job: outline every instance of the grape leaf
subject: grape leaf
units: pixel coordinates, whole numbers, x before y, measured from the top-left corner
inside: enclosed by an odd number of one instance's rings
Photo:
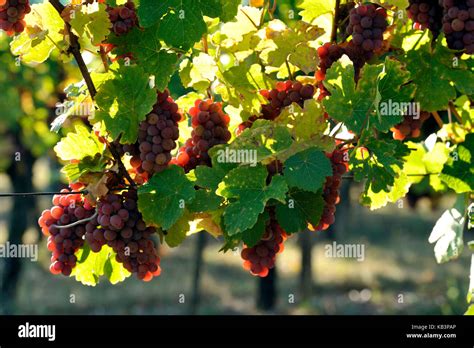
[[[354,179],[359,182],[367,178],[365,192],[370,190],[374,193],[378,193],[382,190],[386,192],[390,192],[390,187],[394,185],[398,169],[404,166],[404,158],[411,152],[406,145],[398,141],[390,140],[385,140],[369,139],[363,144],[370,152],[371,156],[362,159],[355,156],[355,152],[351,153],[350,161],[354,175]]]
[[[474,74],[472,70],[468,69],[464,61],[458,60],[457,66],[453,66],[453,57],[452,52],[444,47],[439,42],[433,51],[429,42],[415,50],[408,51],[406,57],[407,69],[410,71],[412,79],[416,86],[415,99],[420,105],[422,110],[431,112],[446,109],[450,101],[456,98],[456,88],[462,92],[466,92],[473,93],[474,79]],[[455,87],[451,81],[457,81]]]
[[[452,157],[445,166],[440,176],[441,180],[457,193],[470,192],[474,191],[474,167],[473,163],[474,153],[474,134],[471,133],[466,136],[465,142],[459,144],[453,153],[457,157]]]
[[[82,159],[79,163],[71,163],[67,164],[63,167],[61,171],[65,174],[70,182],[78,182],[80,178],[89,173],[103,173],[107,165],[105,158],[101,156],[96,156],[93,158],[87,157]]]
[[[239,51],[248,50],[250,49],[250,41],[252,37],[258,30],[261,19],[261,10],[256,8],[245,6],[239,6],[239,9],[233,21],[223,24],[217,34],[213,37],[213,41],[218,40],[218,45],[228,48],[234,47],[245,40],[246,43],[244,47],[240,47]]]
[[[324,111],[320,103],[313,99],[305,101],[304,108],[301,108],[298,104],[294,103],[289,107],[284,109],[280,115],[275,121],[279,124],[286,125],[289,129],[292,136],[295,140],[300,141],[308,140],[317,135],[323,134],[327,126],[324,119]]]
[[[21,57],[22,62],[26,64],[38,64],[47,60],[53,50],[57,47],[55,43],[59,46],[63,46],[67,48],[63,38],[62,30],[64,29],[64,21],[52,5],[48,2],[44,2],[40,4],[33,4],[31,7],[31,12],[24,17],[27,25],[27,29],[19,35],[15,36],[10,45],[12,54]]]
[[[389,192],[382,190],[378,192],[373,192],[371,186],[362,194],[361,199],[361,203],[371,208],[369,210],[375,210],[383,207],[387,205],[388,202],[392,203],[397,201],[408,193],[411,183],[405,173],[401,171],[398,171],[393,184],[389,189]]]
[[[242,232],[241,238],[244,243],[250,248],[256,245],[262,238],[265,232],[266,228],[266,224],[270,217],[268,212],[264,211],[263,213],[259,215],[257,222],[253,227]]]
[[[120,140],[123,144],[135,142],[138,136],[138,131],[139,123],[145,119],[147,114],[152,110],[153,106],[156,102],[156,92],[149,87],[149,78],[139,66],[131,66],[129,67],[122,67],[116,74],[114,79],[106,81],[102,86],[97,95],[96,100],[99,109],[95,114],[94,121],[103,121],[111,136],[115,139],[122,135]]]
[[[190,60],[184,60],[180,65],[180,77],[184,87],[192,88],[198,91],[205,91],[211,84],[216,78],[216,74],[218,70],[217,64],[211,56],[205,53],[201,53],[194,57],[191,62]]]
[[[233,154],[238,158],[243,158],[248,159],[252,162],[259,162],[267,158],[275,155],[289,148],[293,141],[290,132],[285,126],[266,120],[257,120],[253,125],[251,129],[247,129],[228,146],[222,151],[218,153],[217,162],[231,162]]]
[[[232,67],[220,74],[218,74],[219,80],[224,82],[216,87],[216,92],[220,94],[223,100],[228,104],[236,107],[240,107],[250,115],[260,114],[262,98],[258,92],[259,88],[256,85],[253,78],[252,71],[246,64],[240,64],[240,65]]]
[[[106,276],[109,280],[111,284],[115,285],[123,281],[132,274],[124,267],[122,263],[120,263],[116,260],[115,253],[110,249],[110,255],[106,262],[104,266],[104,272]]]
[[[284,203],[286,193],[288,189],[285,180],[280,176],[274,176],[269,186],[266,185],[267,173],[266,167],[259,165],[255,167],[239,167],[229,172],[218,187],[217,194],[231,200],[224,213],[224,222],[226,227],[226,231],[229,236],[237,234],[251,228],[256,224],[258,217],[264,210],[266,203],[271,199],[279,200]]]
[[[193,46],[193,44],[201,39],[202,35],[206,33],[207,29],[203,16],[215,18],[223,15],[223,0],[164,0],[157,4],[155,0],[141,0],[138,12],[141,25],[146,28],[159,23],[159,30],[160,36],[168,45],[182,49],[187,50]],[[226,4],[226,11],[232,11],[232,5],[238,5],[234,2]],[[228,13],[223,17],[228,18]]]
[[[376,2],[379,3],[383,5],[388,8],[392,7],[393,6],[397,7],[400,9],[406,9],[409,5],[410,4],[408,0],[380,0]]]
[[[384,64],[374,65],[367,65],[362,69],[357,87],[354,80],[354,69],[352,64],[344,65],[340,62],[335,63],[327,72],[324,84],[332,95],[323,101],[326,111],[336,120],[345,123],[349,129],[359,134],[365,128],[373,127],[385,133],[393,126],[401,122],[404,113],[402,106],[408,106],[412,99],[414,87],[406,84],[410,81],[410,76],[401,63],[387,57]]]
[[[188,205],[189,212],[207,212],[217,210],[223,202],[222,197],[217,196],[214,192],[202,189],[196,191],[196,196],[194,200]]]
[[[112,52],[117,55],[125,55],[133,52],[133,62],[141,66],[145,72],[155,77],[155,85],[158,90],[162,91],[167,87],[171,77],[176,70],[178,59],[177,55],[163,48],[159,36],[159,24],[149,28],[143,29],[134,28],[131,32],[123,36],[112,36],[109,40],[110,44],[114,44],[118,47]]]
[[[77,264],[71,274],[78,281],[85,285],[92,286],[96,286],[99,282],[99,278],[105,274],[112,284],[115,284],[124,280],[131,275],[123,266],[115,260],[115,254],[111,248],[105,245],[99,253],[92,252],[89,246],[86,244],[76,252]]]
[[[70,23],[73,30],[77,33],[79,38],[82,39],[84,35],[89,38],[90,42],[94,45],[98,45],[104,41],[110,33],[112,26],[109,16],[106,10],[107,6],[104,4],[96,4],[92,5],[88,5],[74,6],[74,16],[71,17]]]
[[[165,240],[168,245],[172,248],[179,246],[186,238],[187,234],[190,229],[190,220],[192,220],[192,216],[189,212],[185,212],[183,216],[181,216],[179,220],[170,228],[166,231],[162,231],[165,235]]]
[[[185,213],[185,207],[192,202],[196,195],[194,187],[191,181],[186,177],[182,168],[174,165],[160,173],[157,173],[144,185],[139,188],[138,193],[138,206],[145,222],[150,225],[161,227],[166,230],[172,227]]]
[[[287,203],[277,205],[276,212],[277,219],[282,228],[289,234],[300,232],[306,229],[309,222],[316,227],[319,224],[325,204],[321,190],[315,193],[311,192],[303,191],[296,189],[292,189],[288,194]]]
[[[463,233],[465,217],[465,203],[464,196],[460,195],[457,200],[453,208],[446,210],[441,217],[436,223],[429,238],[431,244],[436,243],[434,249],[436,259],[438,263],[445,263],[460,256],[463,249]]]
[[[202,166],[198,166],[194,171],[195,176],[196,178],[195,185],[200,187],[215,191],[220,183],[227,173],[223,168],[214,166],[212,167]]]
[[[298,13],[306,23],[311,23],[315,20],[322,15],[329,13],[333,15],[335,8],[335,0],[298,0],[297,7],[302,10]]]
[[[261,41],[256,50],[261,51],[260,56],[265,64],[267,71],[269,67],[274,67],[279,69],[284,67],[286,70],[286,62],[290,63],[307,74],[315,69],[313,68],[319,64],[319,59],[315,48],[310,43],[321,35],[320,29],[307,23],[300,22],[293,28],[288,28],[285,23],[279,20],[272,20],[268,25],[266,32],[266,39]]]
[[[284,176],[289,187],[299,188],[304,191],[317,192],[322,188],[327,177],[332,175],[333,173],[330,161],[323,152],[316,148],[310,148],[294,155],[287,160],[284,165]]]
[[[54,147],[57,156],[65,161],[77,160],[81,160],[87,157],[93,158],[98,154],[102,154],[105,149],[105,145],[101,143],[95,133],[89,130],[89,128],[82,123],[77,123],[74,127],[74,132],[69,132],[66,137],[62,138],[60,142]]]

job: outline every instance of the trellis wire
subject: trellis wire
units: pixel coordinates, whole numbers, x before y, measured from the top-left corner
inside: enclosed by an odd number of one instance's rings
[[[15,197],[20,197],[43,196],[63,195],[74,194],[79,194],[84,195],[88,194],[88,190],[82,190],[84,191],[70,192],[35,192],[13,193],[0,193],[0,198]],[[442,173],[429,173],[425,174],[406,174],[406,176],[412,176],[417,177],[415,176],[424,177],[434,175],[439,175]],[[341,178],[344,179],[354,179],[354,175],[346,175]]]

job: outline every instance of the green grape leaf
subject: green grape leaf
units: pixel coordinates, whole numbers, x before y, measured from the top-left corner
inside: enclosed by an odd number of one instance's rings
[[[190,229],[190,220],[192,220],[192,215],[186,212],[180,218],[172,227],[167,230],[162,232],[165,234],[165,240],[168,246],[172,248],[179,246],[186,238],[188,233]]]
[[[322,34],[321,29],[304,22],[300,22],[293,28],[288,28],[285,23],[279,20],[273,20],[268,24],[267,35],[267,39],[261,41],[259,45],[256,49],[261,52],[260,57],[265,64],[267,71],[269,67],[286,69],[286,62],[290,63],[297,68],[307,74],[315,69],[319,63],[319,59],[316,50],[310,43]]]
[[[276,210],[277,219],[282,228],[289,234],[304,231],[307,227],[310,222],[313,226],[317,226],[320,222],[325,204],[321,190],[315,193],[311,192],[303,191],[296,189],[292,189],[288,194],[287,203],[277,205]]]
[[[370,156],[365,156],[365,158],[359,158],[355,155],[356,151],[351,153],[350,161],[355,180],[359,182],[366,179],[366,191],[370,190],[375,193],[382,191],[390,192],[390,187],[394,185],[395,179],[398,175],[397,168],[403,168],[404,164],[404,158],[411,153],[407,145],[401,142],[393,140],[385,140],[369,139],[363,144],[370,152]]]
[[[93,158],[98,154],[102,154],[105,149],[105,145],[100,142],[98,137],[88,127],[81,123],[77,123],[74,127],[74,132],[69,132],[66,137],[62,138],[60,142],[54,147],[57,156],[64,161],[81,160],[87,157],[91,157]]]
[[[382,132],[388,132],[392,126],[400,123],[405,115],[416,118],[420,116],[420,110],[417,109],[415,103],[411,103],[415,90],[414,84],[409,84],[410,80],[410,74],[405,68],[402,63],[394,59],[386,58],[383,68],[379,75],[377,90],[379,97],[378,103],[374,103],[377,111],[377,117],[373,117],[370,121],[372,125]]]
[[[253,36],[258,30],[255,26],[259,26],[261,19],[261,10],[254,7],[242,6],[244,7],[240,7],[233,21],[223,24],[220,29],[219,32],[214,35],[213,41],[217,40],[220,46],[227,48],[235,47],[236,51],[239,44],[245,43],[243,48],[240,44],[238,51],[243,51],[250,50],[250,42]]]
[[[359,133],[364,129],[374,127],[383,132],[387,132],[392,126],[401,122],[405,109],[410,107],[414,110],[406,110],[412,112],[414,116],[418,114],[419,110],[415,110],[411,101],[414,91],[414,87],[406,84],[410,81],[409,74],[400,63],[387,57],[384,64],[374,65],[367,65],[362,69],[357,87],[354,81],[354,69],[351,63],[345,65],[340,62],[335,63],[327,72],[324,84],[331,94],[323,103],[328,113],[336,120],[345,123],[349,130]]]
[[[264,210],[266,204],[271,198],[279,201],[284,202],[288,188],[283,177],[279,175],[273,177],[270,185],[266,186],[267,172],[266,167],[259,165],[255,167],[239,167],[229,172],[218,187],[217,194],[231,200],[224,213],[224,221],[226,228],[226,232],[230,236],[240,233],[252,227],[256,224],[258,217]]]
[[[245,64],[240,64],[240,65],[232,67],[222,73],[217,74],[219,78],[223,83],[216,87],[216,92],[220,94],[223,100],[228,104],[238,108],[240,107],[248,113],[248,115],[260,114],[261,105],[263,100],[258,91],[260,88],[254,82],[253,74],[255,67],[253,66],[250,67]]]
[[[270,217],[268,212],[264,211],[263,213],[259,215],[257,222],[252,228],[248,229],[243,232],[241,237],[243,242],[250,248],[256,245],[262,238],[265,232],[267,223]]]
[[[453,208],[446,210],[441,217],[436,223],[429,238],[429,242],[432,244],[436,243],[434,249],[436,259],[438,263],[444,263],[457,258],[461,255],[463,248],[463,232],[465,217],[465,203],[464,196],[460,195],[457,200]]]
[[[123,266],[123,264],[118,262],[115,257],[115,254],[111,248],[110,250],[110,255],[107,260],[104,266],[104,270],[105,276],[109,279],[110,283],[114,285],[122,282],[131,275],[129,271]]]
[[[123,36],[114,36],[109,39],[110,43],[118,46],[113,52],[117,55],[125,55],[133,52],[133,62],[142,67],[145,72],[155,77],[155,85],[158,90],[162,91],[167,87],[171,77],[177,68],[178,56],[174,53],[170,52],[162,47],[159,35],[159,24],[149,28],[143,29],[134,28],[131,32]]]
[[[75,276],[76,280],[87,286],[96,286],[99,282],[101,276],[106,275],[112,284],[115,284],[124,280],[131,275],[123,266],[123,265],[115,261],[115,254],[111,248],[104,245],[99,253],[92,252],[89,246],[86,244],[76,252],[77,264],[70,276]]]
[[[139,123],[145,119],[147,114],[152,110],[153,106],[156,102],[156,92],[149,87],[149,78],[140,67],[134,66],[122,67],[116,74],[115,78],[107,81],[103,84],[96,97],[96,101],[99,109],[95,114],[94,121],[103,121],[111,136],[115,139],[122,135],[120,140],[123,144],[135,142],[138,136],[138,131]]]
[[[107,162],[105,158],[99,155],[93,158],[89,157],[84,158],[78,163],[71,163],[67,164],[63,167],[61,171],[65,174],[70,182],[78,182],[80,178],[89,173],[103,173],[107,166]]]
[[[333,16],[335,8],[335,0],[298,0],[297,7],[302,10],[298,13],[306,23],[313,23],[316,19],[325,14],[331,13]]]
[[[465,142],[459,144],[452,154],[451,158],[444,167],[440,177],[442,181],[457,193],[471,192],[474,191],[474,167],[473,163],[474,153],[474,134],[471,133],[466,136]]]
[[[432,51],[430,43],[426,43],[416,50],[412,50],[408,51],[406,57],[407,69],[411,73],[411,77],[416,86],[415,100],[420,103],[421,110],[432,112],[446,109],[450,101],[456,98],[456,88],[463,92],[468,92],[473,93],[474,85],[474,72],[468,68],[465,62],[460,59],[454,67],[452,52],[444,47],[439,43]],[[452,81],[456,81],[456,85],[453,85]]]
[[[201,189],[196,191],[196,196],[194,200],[188,205],[189,212],[208,212],[216,210],[220,207],[223,202],[222,197],[217,196],[214,192]]]
[[[443,143],[437,142],[434,147],[424,155],[422,161],[426,168],[426,174],[429,174],[429,183],[432,188],[437,191],[442,191],[447,187],[442,180],[442,176],[438,174],[442,172],[444,166],[450,157],[450,149]]]
[[[387,8],[394,6],[400,9],[405,9],[409,7],[409,0],[378,0],[377,3],[379,3]]]
[[[370,207],[370,210],[375,210],[381,208],[385,206],[389,203],[393,203],[397,201],[408,193],[411,183],[409,179],[404,172],[398,170],[398,176],[395,176],[393,185],[389,188],[389,192],[382,190],[378,192],[373,192],[371,186],[362,194],[361,199],[361,203],[366,206]]]
[[[181,63],[180,68],[180,76],[184,87],[188,87],[200,91],[204,91],[209,88],[211,84],[216,78],[216,74],[218,70],[217,64],[211,56],[205,53],[200,53],[199,55],[194,57],[191,62],[190,60],[185,60]]]
[[[260,162],[281,152],[289,148],[293,142],[289,129],[282,125],[266,120],[257,120],[253,125],[251,129],[247,129],[228,146],[224,149],[218,152],[217,162],[222,163],[230,162],[231,163],[242,163],[254,165],[256,162]]]
[[[241,4],[241,0],[220,0],[222,8],[222,14],[220,15],[220,19],[225,22],[227,22],[235,18],[238,12],[239,5]]]
[[[287,160],[284,165],[284,176],[289,187],[294,187],[305,191],[316,192],[321,189],[328,176],[332,176],[333,173],[331,164],[329,160],[322,151],[316,148],[310,148],[294,155]]]
[[[223,4],[222,0],[164,0],[157,4],[155,0],[141,0],[138,12],[139,19],[142,26],[147,28],[159,23],[159,30],[160,36],[168,45],[182,49],[187,50],[200,40],[203,34],[207,33],[207,27],[203,17],[204,16],[215,18],[223,15]],[[226,11],[232,10],[232,4],[227,4]],[[224,15],[227,19],[228,14]]]
[[[21,61],[26,64],[38,64],[42,63],[48,59],[51,53],[56,47],[55,43],[62,46],[66,49],[62,32],[64,28],[64,21],[52,5],[48,2],[44,2],[40,4],[33,4],[31,7],[31,12],[25,16],[25,20],[29,29],[14,37],[10,44],[12,53],[17,56],[21,56]]]
[[[184,215],[186,205],[192,202],[196,195],[194,187],[192,183],[186,176],[182,168],[174,165],[160,173],[157,173],[144,185],[139,188],[138,193],[138,207],[143,216],[144,221],[148,224],[160,227],[166,230],[170,228]]]
[[[301,108],[298,104],[294,103],[289,107],[284,109],[276,120],[278,124],[286,125],[288,127],[293,138],[298,141],[303,141],[308,140],[318,135],[323,134],[327,127],[324,117],[324,110],[319,102],[313,99],[305,101],[304,108]]]
[[[199,166],[194,170],[194,174],[196,178],[195,185],[204,188],[215,191],[218,187],[219,184],[228,172],[221,167],[217,166],[210,167],[204,166]]]
[[[78,35],[81,39],[84,35],[88,37],[93,45],[98,45],[104,41],[110,33],[112,26],[109,16],[106,10],[107,6],[104,4],[98,4],[98,6],[92,5],[74,7],[74,15],[71,19],[70,23],[72,28]]]

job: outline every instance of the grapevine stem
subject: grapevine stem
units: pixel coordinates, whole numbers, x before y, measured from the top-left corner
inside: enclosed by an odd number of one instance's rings
[[[444,124],[439,114],[437,114],[439,113],[435,111],[433,112],[432,113],[432,114],[434,117],[439,127],[441,128],[445,125]]]
[[[335,5],[334,17],[333,22],[332,28],[331,37],[330,41],[336,43],[337,43],[337,19],[339,15],[340,4],[340,0],[336,0]]]
[[[100,55],[106,72],[110,71],[109,70],[109,65],[108,61],[107,54],[106,54],[103,46],[100,46]]]
[[[287,58],[285,61],[285,62],[288,72],[290,80],[294,81],[294,79],[289,63]]]
[[[70,46],[69,51],[74,57],[77,63],[88,89],[91,97],[94,101],[96,94],[97,96],[97,91],[87,67],[81,53],[81,48],[79,42],[78,37],[72,32],[70,24],[65,20],[65,25],[66,31],[70,39]],[[111,144],[107,142],[108,147],[112,155],[117,163],[119,167],[119,173],[127,179],[132,186],[137,186],[133,180],[130,176],[123,163],[120,155],[117,149]],[[65,9],[64,5],[61,4],[59,0],[49,0],[52,6],[56,9],[60,16]]]
[[[260,29],[257,25],[252,19],[245,11],[241,9],[241,11],[247,18],[258,31]]]
[[[91,217],[80,220],[77,221],[68,225],[59,226],[54,224],[50,226],[58,229],[64,229],[69,228],[88,222],[92,220],[98,216],[98,211],[97,208],[95,212]]]
[[[451,101],[449,104],[449,107],[451,111],[459,122],[462,124],[463,123],[462,118],[458,112],[455,107],[452,103]]]

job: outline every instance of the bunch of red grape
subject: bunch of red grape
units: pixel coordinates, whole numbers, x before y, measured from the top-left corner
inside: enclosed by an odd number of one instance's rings
[[[307,100],[312,99],[316,91],[314,86],[310,84],[303,84],[300,82],[285,81],[287,82],[278,82],[273,90],[264,90],[260,92],[262,96],[266,98],[269,102],[268,104],[262,105],[261,114],[258,116],[252,116],[245,122],[240,125],[238,131],[241,132],[246,128],[250,128],[257,119],[275,120],[282,112],[283,108],[287,107],[293,103],[297,103],[300,107],[304,107],[304,102]]]
[[[443,14],[443,9],[440,5],[438,0],[410,0],[408,9],[407,7],[408,16],[414,23],[414,28],[423,30],[428,29],[432,32],[435,38],[438,36],[441,28],[441,22]]]
[[[208,152],[214,146],[228,143],[231,138],[231,134],[228,128],[230,121],[230,117],[223,111],[221,103],[215,103],[211,100],[197,100],[194,107],[191,108],[189,112],[192,118],[192,125],[193,129],[191,138],[186,141],[185,146],[180,149],[176,159],[171,163],[181,166],[188,172],[194,169],[199,165],[211,166],[211,159]]]
[[[132,157],[130,162],[133,168],[141,175],[147,179],[155,173],[160,172],[166,169],[172,158],[171,151],[177,147],[177,141],[179,137],[179,132],[178,123],[182,118],[177,105],[170,96],[169,91],[165,89],[164,93],[158,92],[157,103],[154,105],[152,113],[148,114],[146,120],[140,123],[138,141],[135,145],[123,145],[123,151],[130,154]]]
[[[137,207],[137,190],[129,190],[118,194],[110,193],[100,200],[97,207],[98,211],[98,215],[97,219],[86,226],[86,230],[85,237],[90,246],[92,251],[99,252],[103,245],[107,244],[117,253],[116,260],[124,265],[129,272],[137,274],[139,279],[146,281],[150,281],[153,277],[160,275],[161,271],[160,266],[160,259],[158,255],[153,241],[151,237],[157,230],[152,227],[147,227],[140,214]]]
[[[340,200],[339,191],[342,181],[342,177],[348,170],[348,164],[346,158],[346,150],[335,150],[335,151],[326,155],[331,161],[333,172],[333,176],[327,177],[323,190],[323,196],[325,203],[321,219],[318,226],[309,225],[310,229],[319,231],[328,229],[335,221],[336,206]]]
[[[405,116],[403,121],[399,124],[390,129],[393,133],[393,139],[402,141],[408,138],[418,138],[421,134],[421,128],[424,122],[430,118],[431,114],[428,112],[421,112],[419,118],[415,118],[412,116]]]
[[[66,194],[71,191],[65,189],[61,191],[64,195],[55,195],[52,201],[54,206],[49,210],[44,210],[38,222],[44,235],[48,237],[48,248],[52,253],[50,271],[54,274],[62,274],[68,277],[76,265],[77,260],[75,253],[84,243],[84,236],[86,232],[86,220],[82,224],[80,221],[93,217],[94,213],[94,207],[82,198],[81,194]],[[68,226],[78,222],[78,224],[66,228],[61,226]]]
[[[127,3],[121,6],[113,7],[108,6],[107,10],[109,18],[113,25],[113,31],[117,36],[121,36],[126,34],[131,31],[134,27],[138,26],[138,18],[136,12],[135,5],[132,1],[128,1]]]
[[[441,25],[446,36],[447,43],[449,48],[457,50],[463,50],[468,54],[474,54],[474,0],[440,0],[444,9],[444,15],[442,21],[443,25]]]
[[[349,18],[349,25],[347,28],[347,34],[352,35],[352,41],[355,46],[361,47],[364,51],[369,52],[382,48],[383,34],[388,26],[386,10],[382,7],[378,7],[372,4],[361,5],[351,10]]]
[[[261,277],[266,277],[271,269],[275,266],[276,259],[276,255],[280,253],[284,250],[284,243],[287,238],[287,234],[280,226],[274,216],[270,213],[271,217],[266,227],[266,228],[263,238],[254,246],[250,248],[244,245],[241,256],[244,261],[243,268],[249,271],[253,275]]]
[[[31,12],[31,8],[28,0],[0,0],[0,29],[4,30],[9,36],[23,32],[25,28],[26,24],[24,18],[27,14]]]

